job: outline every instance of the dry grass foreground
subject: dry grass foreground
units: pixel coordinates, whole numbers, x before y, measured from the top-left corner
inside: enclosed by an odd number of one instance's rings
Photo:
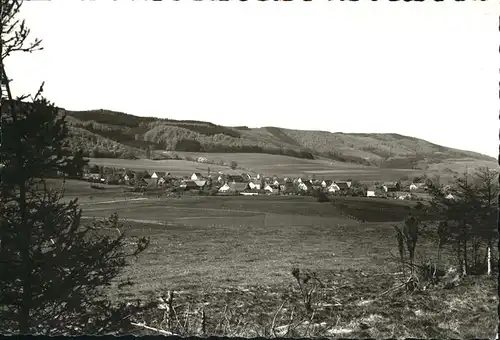
[[[135,315],[136,326],[128,331],[138,335],[147,332],[140,324],[181,335],[256,336],[277,336],[300,337],[305,336],[399,338],[410,337],[491,338],[495,332],[498,319],[496,309],[498,303],[495,278],[465,277],[456,288],[446,289],[438,285],[412,294],[398,290],[382,295],[400,282],[399,266],[393,259],[397,248],[391,224],[385,221],[362,223],[342,216],[334,206],[315,202],[307,198],[243,198],[225,197],[131,200],[112,203],[109,198],[100,197],[101,203],[88,201],[82,205],[86,217],[103,217],[116,210],[131,227],[130,236],[150,235],[152,245],[125,275],[139,281],[132,291],[110,292],[118,299],[144,299],[161,295],[167,300],[167,291],[174,291],[170,311],[154,308],[142,315]],[[321,282],[310,295],[312,312],[306,308],[304,295],[290,270],[294,267],[315,272]],[[426,261],[435,251],[432,240],[422,240],[417,249],[417,261]],[[390,209],[396,209],[404,203],[399,202]]]

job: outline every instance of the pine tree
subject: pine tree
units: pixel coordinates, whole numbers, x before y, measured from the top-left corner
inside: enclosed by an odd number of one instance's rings
[[[429,192],[432,199],[430,210],[441,218],[438,230],[438,235],[440,242],[440,247],[446,244],[452,245],[456,254],[458,263],[465,274],[469,268],[473,268],[477,271],[479,251],[481,247],[480,240],[486,242],[485,256],[490,252],[494,240],[497,236],[496,229],[496,220],[498,208],[498,190],[497,179],[498,173],[487,169],[480,169],[472,177],[466,173],[456,179],[452,186],[453,199],[447,198],[442,186],[430,183]],[[489,266],[491,270],[491,262]]]
[[[45,334],[92,334],[124,327],[127,310],[121,305],[114,305],[107,298],[103,289],[116,279],[128,263],[127,258],[138,254],[147,247],[148,241],[142,237],[132,249],[127,249],[124,233],[117,234],[115,229],[124,230],[115,214],[105,221],[84,225],[81,221],[82,212],[79,208],[77,199],[64,204],[60,191],[50,189],[44,179],[56,172],[81,172],[83,163],[81,158],[68,156],[68,131],[65,118],[55,106],[41,96],[42,89],[28,102],[28,96],[13,98],[4,66],[5,58],[15,51],[33,51],[39,48],[40,43],[26,44],[29,32],[24,23],[16,20],[22,1],[0,0],[1,46],[0,70],[7,89],[6,93],[2,92],[1,118],[2,138],[0,150],[1,167],[0,198],[0,333]]]

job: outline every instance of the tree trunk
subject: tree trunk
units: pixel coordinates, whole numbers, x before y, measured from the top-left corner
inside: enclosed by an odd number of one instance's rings
[[[23,180],[20,184],[19,206],[22,224],[21,227],[22,228],[21,232],[23,236],[23,243],[21,246],[21,262],[23,267],[22,282],[22,288],[21,305],[19,319],[19,330],[21,334],[29,334],[30,326],[30,315],[32,298],[31,285],[32,266],[30,254],[31,240],[31,230],[27,227],[26,194],[26,184]]]
[[[467,257],[468,259],[467,240],[468,235],[467,232],[467,224],[465,223],[463,223],[463,234],[462,232],[463,238],[463,264],[462,262],[463,270],[463,275],[465,276],[467,272],[468,264]]]
[[[492,266],[491,261],[491,249],[490,245],[488,245],[487,250],[487,275],[490,276],[491,276],[491,270]]]
[[[437,263],[436,267],[438,268],[442,267],[440,266],[441,262],[441,245],[438,246],[437,257]]]
[[[472,241],[472,247],[473,267],[476,268],[477,268],[478,264],[477,257],[477,252],[478,242],[476,238],[475,237]]]

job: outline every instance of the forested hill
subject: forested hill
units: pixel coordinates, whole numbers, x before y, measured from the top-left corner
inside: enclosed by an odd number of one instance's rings
[[[70,128],[70,145],[74,148],[81,148],[88,155],[94,157],[116,157],[120,158],[145,157],[147,149],[156,150],[189,151],[194,152],[259,153],[280,154],[303,158],[313,158],[324,157],[339,161],[391,168],[417,168],[424,164],[435,163],[454,158],[465,158],[490,161],[495,159],[488,156],[473,152],[454,149],[438,145],[416,138],[394,134],[333,133],[324,131],[310,131],[286,129],[275,127],[249,128],[245,126],[233,127],[221,126],[208,122],[141,117],[106,110],[74,111],[60,110],[67,114],[67,121]]]

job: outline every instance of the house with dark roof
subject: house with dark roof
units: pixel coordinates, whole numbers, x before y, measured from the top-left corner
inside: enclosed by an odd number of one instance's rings
[[[184,189],[185,190],[190,190],[197,189],[199,188],[195,181],[189,180],[185,180],[180,183],[179,187]]]
[[[383,183],[382,187],[385,192],[395,192],[400,191],[400,183],[396,182],[387,182]]]
[[[241,175],[228,175],[227,177],[227,181],[230,182],[243,183],[247,183],[248,180],[245,180],[243,176]]]
[[[335,183],[339,189],[340,190],[342,191],[347,190],[350,188],[350,183],[346,181],[336,181]]]

